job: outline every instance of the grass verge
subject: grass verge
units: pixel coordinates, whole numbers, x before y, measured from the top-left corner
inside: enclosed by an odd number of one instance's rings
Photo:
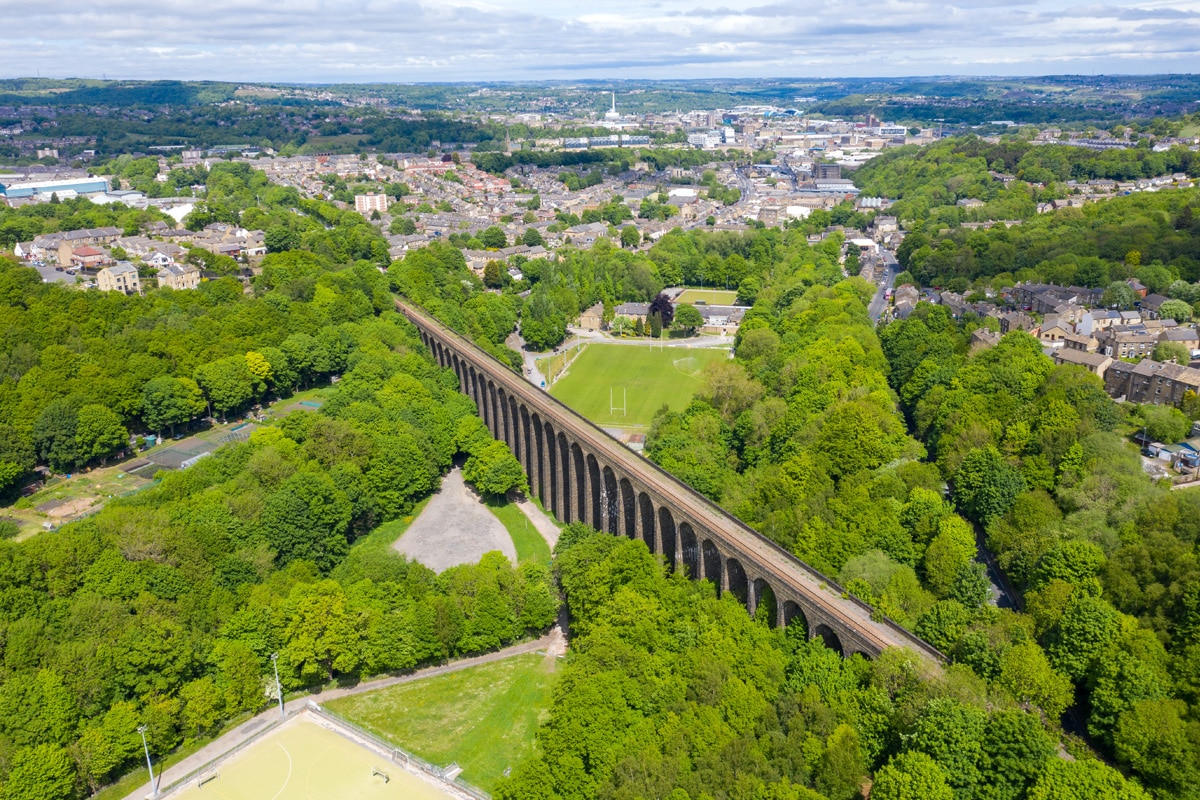
[[[514,502],[508,501],[488,501],[486,505],[490,512],[500,520],[507,530],[514,544],[519,562],[530,560],[549,566],[551,559],[551,552],[545,541],[532,523]]]
[[[491,792],[506,768],[514,766],[535,749],[534,735],[541,719],[548,712],[554,675],[552,661],[541,655],[522,655],[461,671],[328,702],[326,707],[364,728],[440,766],[456,761],[463,769],[463,779]]]

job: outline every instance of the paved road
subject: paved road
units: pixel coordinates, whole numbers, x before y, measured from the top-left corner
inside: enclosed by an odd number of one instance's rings
[[[872,321],[877,323],[887,306],[886,290],[891,287],[900,270],[894,255],[890,251],[884,250],[882,256],[887,267],[887,271],[884,279],[879,286],[875,296],[869,306],[869,314]]]
[[[514,656],[544,651],[550,656],[563,654],[566,650],[566,640],[560,627],[556,625],[548,634],[536,640],[522,643],[494,652],[416,671],[403,675],[386,677],[364,682],[351,687],[320,691],[289,700],[286,707],[289,716],[300,711],[304,705],[302,700],[311,698],[323,702],[462,670]],[[267,724],[279,718],[278,706],[273,706],[214,741],[182,761],[168,768],[159,778],[158,784],[164,787],[180,779],[255,735]],[[142,800],[150,796],[151,786],[147,783],[126,796],[123,800]]]

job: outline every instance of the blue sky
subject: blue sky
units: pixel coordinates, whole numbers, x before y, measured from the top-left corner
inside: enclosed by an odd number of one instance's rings
[[[210,0],[90,0],[0,0],[0,76],[25,76],[206,79],[260,81],[430,81],[511,79],[902,76],[1200,72],[1200,1],[1091,3],[972,0],[951,4],[905,0],[798,0],[794,2],[726,2],[698,0],[610,0],[594,3],[506,1],[393,2],[389,0]]]

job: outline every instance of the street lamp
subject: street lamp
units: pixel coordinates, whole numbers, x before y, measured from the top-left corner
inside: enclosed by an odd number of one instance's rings
[[[151,758],[148,750],[148,746],[145,734],[149,725],[143,724],[136,729],[141,734],[149,772],[152,792],[150,797],[154,798],[158,798],[158,789],[152,767]]]
[[[284,704],[281,685],[278,672],[277,663],[278,653],[273,653],[270,657],[273,665],[279,706],[282,719],[285,715],[284,708]]]

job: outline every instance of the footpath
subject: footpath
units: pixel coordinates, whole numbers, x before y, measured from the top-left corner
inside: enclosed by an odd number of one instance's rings
[[[285,703],[286,716],[290,717],[304,708],[307,700],[322,702],[385,688],[458,671],[520,655],[543,652],[550,658],[566,653],[566,639],[561,628],[557,625],[539,639],[510,646],[501,650],[422,669],[411,673],[374,679],[349,687],[321,690],[292,698]],[[279,718],[278,706],[274,705],[238,727],[214,740],[190,756],[166,769],[161,775],[156,774],[158,786],[164,787],[180,779],[258,734],[265,725]],[[123,800],[143,800],[151,795],[152,785],[148,782],[126,796]]]

